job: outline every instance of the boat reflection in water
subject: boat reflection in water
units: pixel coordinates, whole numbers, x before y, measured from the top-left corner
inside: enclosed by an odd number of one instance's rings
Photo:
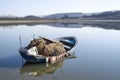
[[[38,64],[34,63],[30,63],[26,62],[22,67],[20,70],[20,73],[23,74],[27,73],[28,74],[34,76],[43,76],[49,74],[53,74],[58,68],[62,67],[64,60],[61,60],[57,62],[52,64],[53,63],[36,63]]]

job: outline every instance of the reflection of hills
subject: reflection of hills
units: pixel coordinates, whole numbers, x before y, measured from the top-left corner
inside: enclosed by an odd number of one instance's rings
[[[91,24],[93,23],[85,24],[83,25],[86,26],[88,25],[92,27],[96,27],[100,28],[109,29],[120,30],[120,23],[118,22],[114,23],[116,22],[112,23],[113,22],[109,23],[97,23]]]
[[[47,24],[54,27],[58,27],[62,28],[60,27],[65,28],[78,28],[87,27],[88,26],[101,28],[108,29],[120,30],[120,23],[118,22],[109,22],[107,23],[103,22],[105,23],[101,22],[103,23],[99,23],[95,22],[97,23],[69,23],[71,24],[67,23],[61,23],[51,24]]]
[[[19,23],[15,23],[17,24],[12,23],[8,24],[10,23],[6,24],[8,23],[4,24],[0,24],[0,27],[5,28],[12,28],[16,27],[20,25],[32,26],[39,25],[43,25],[40,23],[23,23],[25,24]]]
[[[51,23],[47,24],[47,25],[55,27],[68,28],[80,28],[84,27],[83,24],[75,23]]]
[[[54,27],[65,28],[81,28],[89,26],[93,27],[97,27],[101,28],[108,29],[120,30],[120,23],[118,22],[92,22],[94,23],[90,22],[83,22],[79,23],[48,23],[44,24],[46,23],[42,24],[38,23],[32,24],[34,23],[24,24],[6,24],[0,25],[0,27],[5,28],[10,28],[17,27],[19,25],[25,25],[29,26],[42,25],[46,25]]]
[[[30,75],[35,76],[41,76],[49,74],[52,74],[59,68],[63,65],[63,60],[58,62],[57,62],[53,64],[45,63],[40,64],[38,63],[39,64],[25,63],[20,70],[21,75],[22,74],[27,73]]]

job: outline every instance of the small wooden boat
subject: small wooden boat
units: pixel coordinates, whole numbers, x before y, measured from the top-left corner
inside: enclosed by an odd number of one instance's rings
[[[39,62],[44,63],[45,62],[49,62],[49,58],[47,57],[45,57],[41,55],[37,55],[37,49],[33,47],[33,48],[28,49],[28,47],[23,47],[19,49],[19,51],[21,55],[26,61],[31,62]],[[69,37],[63,37],[55,39],[53,39],[61,42],[62,42],[66,51],[67,52],[68,52],[72,53],[75,49],[77,43],[77,39],[75,37],[71,36]],[[45,40],[49,42],[52,42],[52,40],[47,39],[43,37],[44,39]]]

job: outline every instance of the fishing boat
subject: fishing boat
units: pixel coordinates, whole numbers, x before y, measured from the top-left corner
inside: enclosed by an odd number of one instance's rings
[[[20,54],[26,61],[31,62],[36,62],[43,63],[50,62],[49,60],[50,56],[49,58],[41,55],[37,55],[38,53],[37,49],[34,47],[29,49],[27,45],[26,47],[21,47],[19,50]],[[57,41],[61,42],[61,44],[62,42],[66,51],[66,53],[72,53],[74,51],[77,44],[77,40],[76,37],[72,36],[68,36],[70,37],[63,37],[57,38],[53,40],[52,40],[42,37],[43,39],[50,43],[56,40]],[[53,56],[52,56],[50,57],[55,57]]]

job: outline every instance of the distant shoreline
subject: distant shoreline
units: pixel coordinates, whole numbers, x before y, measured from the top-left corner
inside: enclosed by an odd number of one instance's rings
[[[19,20],[15,19],[17,20],[0,20],[0,24],[30,24],[28,23],[32,24],[31,23],[37,24],[41,24],[54,23],[93,23],[102,22],[100,23],[105,22],[120,22],[120,20],[113,20],[109,19],[111,20],[105,19],[107,20],[103,19],[104,20],[100,19],[101,20],[95,19],[46,19],[32,20]]]

